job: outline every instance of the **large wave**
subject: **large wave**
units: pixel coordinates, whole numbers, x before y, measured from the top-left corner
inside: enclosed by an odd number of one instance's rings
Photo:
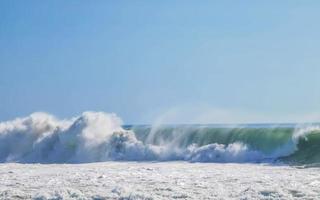
[[[72,119],[60,120],[47,113],[34,113],[27,117],[0,123],[0,162],[45,163],[72,163],[95,162],[114,160],[137,161],[156,161],[185,160],[193,162],[269,162],[280,161],[295,163],[315,163],[320,161],[319,151],[320,147],[320,127],[312,125],[300,127],[282,126],[209,126],[198,125],[156,126],[122,126],[122,120],[114,114],[109,114],[101,112],[85,112],[81,115]]]

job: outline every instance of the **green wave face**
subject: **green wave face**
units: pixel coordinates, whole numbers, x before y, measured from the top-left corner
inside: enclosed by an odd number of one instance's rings
[[[304,137],[299,139],[299,141],[297,145],[297,150],[292,154],[288,156],[282,158],[282,160],[295,164],[307,164],[320,163],[320,131],[313,131],[309,133],[308,134],[308,135]]]
[[[274,150],[284,145],[291,140],[294,128],[222,128],[200,127],[163,127],[159,128],[152,134],[153,130],[150,128],[144,128],[138,127],[133,129],[136,134],[137,138],[145,143],[149,143],[157,145],[170,143],[174,141],[176,145],[180,147],[184,147],[188,146],[192,144],[197,144],[198,146],[202,146],[215,143],[227,145],[232,143],[239,142],[245,144],[254,150],[258,150],[266,153],[270,153]],[[154,134],[151,136],[149,135]]]
[[[211,144],[220,144],[227,145],[235,143],[242,143],[252,150],[261,152],[268,157],[272,157],[278,160],[294,164],[301,164],[320,163],[320,129],[307,131],[295,141],[294,136],[298,129],[294,127],[223,127],[184,126],[161,126],[156,129],[149,127],[134,127],[133,130],[135,133],[137,138],[146,144],[161,145],[171,145],[176,147],[185,148],[192,144],[196,144],[198,146],[203,146]]]

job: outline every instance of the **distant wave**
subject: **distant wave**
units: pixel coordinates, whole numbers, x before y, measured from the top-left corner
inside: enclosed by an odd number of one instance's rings
[[[228,127],[220,127],[193,125],[161,126],[139,126],[123,128],[121,119],[114,114],[99,112],[85,112],[80,116],[65,120],[60,120],[47,113],[34,113],[26,117],[0,123],[0,162],[43,163],[73,163],[96,162],[115,160],[134,161],[160,161],[183,160],[194,162],[273,162],[278,161],[302,164],[320,163],[320,127],[316,125],[293,127],[282,127],[272,126],[262,127],[258,126]]]

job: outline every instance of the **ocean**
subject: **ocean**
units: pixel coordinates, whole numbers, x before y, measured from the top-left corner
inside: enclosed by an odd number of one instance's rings
[[[247,200],[258,199],[269,200],[273,199],[278,200],[297,199],[309,200],[320,199],[320,170],[316,168],[304,168],[280,165],[242,163],[192,163],[185,161],[157,162],[131,162],[125,161],[119,162],[109,161],[105,162],[74,164],[24,164],[12,163],[0,164],[0,199],[35,199],[39,200],[56,199],[88,199],[102,200],[106,199],[139,200],[159,199],[163,200],[172,199],[182,199]]]
[[[81,115],[70,119],[60,120],[47,113],[35,113],[29,116],[0,123],[0,179],[1,183],[0,192],[0,199],[188,199],[320,199],[320,158],[319,154],[320,146],[320,125],[316,123],[310,124],[204,124],[172,125],[122,125],[121,119],[114,114],[110,114],[99,112],[86,112]]]

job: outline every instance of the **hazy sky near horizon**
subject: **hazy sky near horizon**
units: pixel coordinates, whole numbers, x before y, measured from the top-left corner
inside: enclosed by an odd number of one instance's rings
[[[87,110],[115,112],[127,123],[151,123],[158,120],[181,123],[286,122],[319,120],[320,108],[320,25],[320,1],[314,1],[177,1],[105,1],[101,0],[93,1],[74,0],[66,1],[28,1],[4,0],[0,3],[0,120],[6,120],[38,111],[49,112],[62,118],[77,115]]]

